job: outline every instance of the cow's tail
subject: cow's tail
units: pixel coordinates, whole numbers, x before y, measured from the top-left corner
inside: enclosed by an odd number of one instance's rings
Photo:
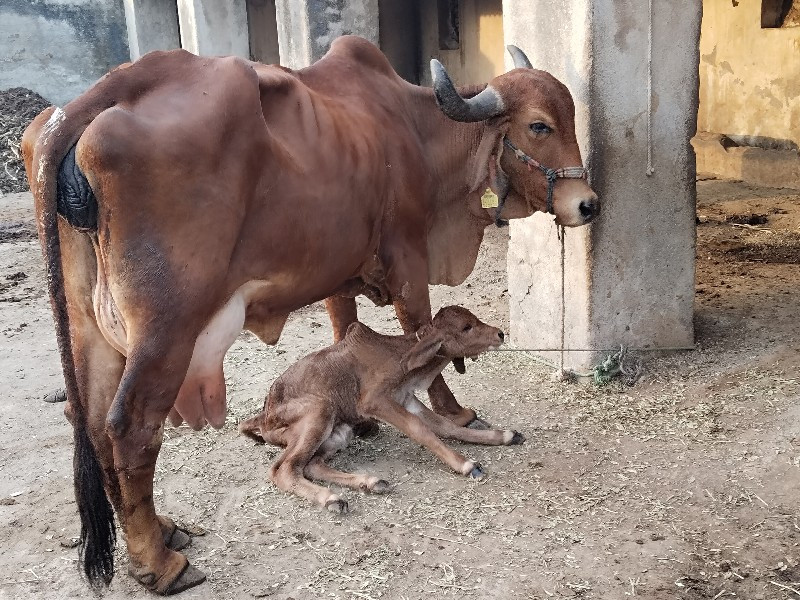
[[[38,233],[46,267],[47,281],[66,388],[68,407],[74,429],[74,488],[81,522],[79,564],[92,585],[109,584],[114,574],[114,550],[116,539],[113,510],[103,486],[103,472],[88,432],[85,402],[80,397],[71,342],[58,227],[57,204],[57,174],[62,161],[92,120],[107,107],[108,103],[95,103],[93,110],[85,105],[78,106],[78,110],[51,108],[39,115],[24,132],[22,144],[28,178],[34,197]]]

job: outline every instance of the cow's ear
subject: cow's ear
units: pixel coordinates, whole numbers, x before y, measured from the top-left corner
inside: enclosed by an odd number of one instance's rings
[[[471,181],[469,181],[470,191],[474,191],[480,187],[485,187],[485,182],[490,175],[489,166],[492,161],[498,161],[503,149],[503,137],[507,132],[511,121],[505,115],[488,120],[479,147],[473,158],[473,163],[471,171],[474,175]],[[489,186],[494,188],[494,182],[490,181]]]
[[[420,339],[402,359],[401,364],[404,372],[409,372],[425,366],[434,358],[444,342],[443,336],[437,333],[430,333]]]

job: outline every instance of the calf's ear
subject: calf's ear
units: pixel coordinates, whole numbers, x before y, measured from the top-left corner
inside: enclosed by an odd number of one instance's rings
[[[401,360],[401,364],[404,372],[409,372],[427,365],[436,355],[443,343],[443,338],[438,335],[428,335],[417,342]]]

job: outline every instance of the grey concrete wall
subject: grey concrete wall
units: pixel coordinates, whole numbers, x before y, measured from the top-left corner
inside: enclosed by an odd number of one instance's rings
[[[634,0],[543,0],[534,4],[524,0],[504,0],[505,40],[526,50],[534,65],[549,71],[567,84],[576,100],[578,137],[591,174],[591,183],[603,202],[602,216],[590,227],[566,231],[566,346],[575,348],[652,347],[688,346],[693,343],[694,256],[695,244],[695,155],[689,142],[695,130],[698,101],[698,46],[702,8],[699,0],[694,0],[678,11],[669,3],[654,2],[653,33],[653,158],[655,173],[647,177],[647,103],[648,3]],[[509,281],[512,339],[516,345],[526,347],[558,347],[561,333],[561,299],[560,248],[551,218],[541,215],[512,223],[509,256]],[[597,360],[597,355],[577,353],[567,356],[567,364],[581,368]]]
[[[78,95],[113,67],[129,60],[129,54],[123,0],[3,0],[0,4],[0,89],[19,86],[32,89],[52,102],[62,105]]]
[[[379,13],[378,0],[276,0],[276,12],[281,64],[289,68],[298,69],[309,65],[317,60],[327,52],[333,40],[342,35],[353,34],[366,38],[377,45],[379,41]]]
[[[379,27],[380,47],[400,76],[413,83],[419,83],[421,58],[420,53],[420,13],[418,0],[379,0]]]
[[[214,56],[224,56],[233,55],[250,59],[250,53],[247,20],[246,0],[177,0],[182,48],[199,55]]]
[[[276,13],[275,0],[247,0],[247,17],[249,37],[250,54],[252,59],[267,64],[274,64],[280,61],[277,33]]]
[[[181,47],[177,5],[173,0],[124,0],[131,61],[135,60],[148,52],[155,50],[167,50]]]

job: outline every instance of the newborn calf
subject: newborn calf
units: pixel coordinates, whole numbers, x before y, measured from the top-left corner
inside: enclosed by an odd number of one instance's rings
[[[327,488],[312,483],[309,478],[381,494],[389,490],[389,483],[372,476],[351,474],[333,469],[324,463],[326,459],[347,445],[356,432],[374,423],[373,418],[392,425],[431,451],[457,473],[475,478],[482,476],[481,467],[445,445],[439,437],[490,445],[521,444],[525,439],[520,433],[507,430],[475,430],[459,426],[431,411],[414,396],[415,390],[425,390],[451,360],[462,369],[464,357],[472,357],[502,344],[504,336],[501,330],[484,324],[465,308],[450,306],[441,309],[432,321],[414,334],[393,336],[383,335],[358,322],[351,324],[341,342],[305,357],[293,365],[273,383],[261,413],[241,423],[239,430],[250,437],[286,448],[271,467],[270,477],[279,488],[303,496],[335,512],[347,512],[347,503]]]

